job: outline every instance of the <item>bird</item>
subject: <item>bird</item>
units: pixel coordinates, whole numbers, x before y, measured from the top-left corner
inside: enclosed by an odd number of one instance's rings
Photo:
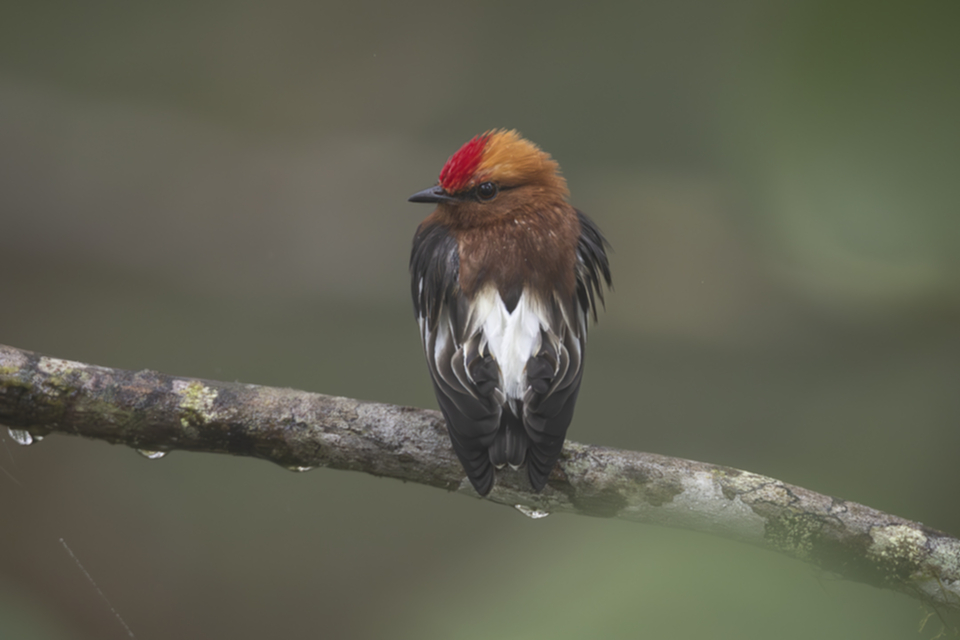
[[[477,494],[487,496],[495,484],[496,470],[508,465],[517,470],[525,465],[533,490],[542,491],[560,457],[581,384],[589,316],[597,321],[597,308],[604,305],[604,287],[612,286],[607,250],[609,244],[594,221],[568,203],[569,190],[556,160],[514,130],[494,129],[471,138],[444,163],[436,185],[409,196],[409,202],[437,204],[435,209],[416,229],[410,259],[411,291],[423,348],[436,395],[455,453]]]

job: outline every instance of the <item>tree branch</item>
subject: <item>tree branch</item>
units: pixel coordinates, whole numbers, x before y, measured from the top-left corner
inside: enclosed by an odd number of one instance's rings
[[[53,432],[89,437],[154,453],[177,449],[258,457],[297,471],[322,466],[400,479],[476,496],[451,449],[442,416],[438,412],[262,386],[176,377],[146,370],[134,372],[62,360],[0,345],[0,423],[19,433],[20,440]],[[560,462],[543,493],[532,493],[524,473],[503,470],[487,500],[518,508],[532,518],[559,511],[704,531],[771,549],[814,564],[841,577],[900,591],[947,609],[960,610],[960,540],[917,523],[759,475],[727,467],[662,456],[567,442]]]

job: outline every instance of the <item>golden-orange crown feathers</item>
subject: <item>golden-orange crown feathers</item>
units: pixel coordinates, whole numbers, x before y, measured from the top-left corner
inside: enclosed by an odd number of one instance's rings
[[[440,185],[447,193],[455,193],[468,189],[481,182],[489,180],[495,181],[504,186],[515,186],[537,182],[548,184],[566,196],[568,192],[565,179],[561,176],[558,163],[536,145],[525,139],[515,130],[496,129],[488,131],[471,139],[449,158],[441,171],[439,178]]]

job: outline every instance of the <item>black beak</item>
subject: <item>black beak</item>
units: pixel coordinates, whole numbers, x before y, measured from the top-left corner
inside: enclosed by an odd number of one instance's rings
[[[439,185],[417,192],[408,198],[408,202],[421,203],[429,203],[452,202],[458,200],[449,195]]]

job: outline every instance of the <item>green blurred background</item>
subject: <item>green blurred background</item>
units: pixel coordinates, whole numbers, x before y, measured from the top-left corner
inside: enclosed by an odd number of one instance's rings
[[[561,162],[576,205],[591,214],[612,241],[615,290],[591,339],[588,372],[570,437],[579,441],[679,456],[750,469],[960,534],[960,215],[960,59],[958,3],[790,2],[469,3],[285,2],[5,2],[0,36],[0,342],[60,357],[118,367],[290,387],[421,407],[435,407],[408,298],[407,258],[413,230],[429,209],[404,199],[433,183],[444,160],[471,136],[493,127],[517,128]],[[127,638],[110,605],[138,638],[879,638],[934,637],[941,623],[916,631],[926,612],[908,597],[831,579],[775,554],[688,532],[561,515],[534,522],[507,508],[394,481],[323,469],[299,475],[261,461],[176,452],[157,462],[103,443],[53,436],[31,447],[18,446],[3,433],[0,445],[0,638]],[[67,546],[109,601],[106,605],[69,553]]]

